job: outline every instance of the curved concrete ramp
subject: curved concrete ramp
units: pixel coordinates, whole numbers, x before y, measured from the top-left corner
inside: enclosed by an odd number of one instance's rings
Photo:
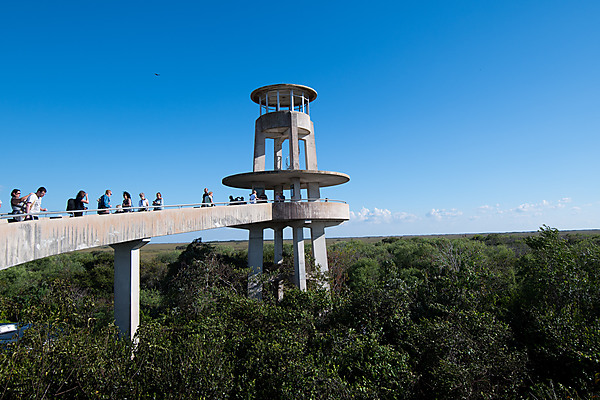
[[[287,203],[257,204],[194,208],[166,209],[161,211],[137,212],[103,215],[88,215],[80,217],[69,217],[0,224],[0,270],[37,259],[78,250],[115,244],[148,238],[225,227],[242,227],[248,224],[264,222],[276,222],[281,219],[288,219],[296,215],[324,221],[342,221],[348,219],[349,211],[348,205],[344,203],[322,202],[307,202]]]

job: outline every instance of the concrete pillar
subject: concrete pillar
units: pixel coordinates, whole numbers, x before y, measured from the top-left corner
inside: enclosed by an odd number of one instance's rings
[[[265,134],[262,129],[262,124],[259,123],[259,120],[257,120],[255,126],[255,133],[254,156],[253,172],[265,171],[266,162],[265,147],[265,143],[266,139]]]
[[[251,270],[248,282],[248,297],[260,300],[262,299],[262,286],[260,281],[263,268],[263,228],[259,227],[253,227],[249,229],[248,258],[248,266]]]
[[[308,183],[308,187],[307,191],[308,193],[308,197],[311,201],[315,201],[320,198],[320,191],[319,184],[315,182],[310,182],[312,183]]]
[[[129,339],[133,339],[139,325],[139,302],[140,284],[139,249],[151,241],[149,239],[142,239],[111,245],[114,250],[114,312],[115,322],[119,329],[122,336],[129,335]]]
[[[305,259],[304,243],[303,232],[303,225],[299,224],[292,227],[293,231],[294,268],[294,282],[297,287],[302,291],[306,291],[306,282]]]
[[[306,155],[305,153],[306,169],[309,170],[318,170],[317,165],[316,146],[314,134],[314,130],[304,138],[305,144],[305,149]]]
[[[274,263],[279,266],[283,263],[283,234],[284,226],[273,227],[274,235]],[[276,284],[276,295],[279,302],[283,299],[284,287],[284,279],[279,279]]]
[[[274,263],[279,265],[283,263],[283,227],[273,228],[274,234]]]
[[[289,147],[290,167],[292,170],[296,170],[300,169],[299,157],[300,153],[299,148],[299,144],[298,125],[297,116],[294,112],[290,112],[290,126],[289,130],[290,134],[289,139]]]
[[[300,200],[301,198],[301,183],[299,178],[293,178],[291,184],[293,196],[292,195],[292,200]]]
[[[315,267],[319,269],[321,273],[328,273],[328,268],[327,253],[325,231],[325,224],[321,222],[312,222],[310,225],[311,236],[312,254],[313,258],[315,262]],[[324,281],[326,282],[322,282],[322,287],[329,290],[329,285],[328,281]]]

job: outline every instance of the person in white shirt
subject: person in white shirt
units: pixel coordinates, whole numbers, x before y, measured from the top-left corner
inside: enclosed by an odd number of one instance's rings
[[[34,193],[30,193],[25,200],[25,214],[38,213],[43,211],[47,211],[47,209],[41,207],[41,202],[47,191],[45,187],[41,187]],[[36,216],[29,215],[25,218],[30,220],[32,219],[36,220],[39,218]]]
[[[140,198],[139,202],[139,206],[138,211],[148,211],[149,209],[149,203],[148,199],[145,198],[145,194],[143,192],[139,194]]]

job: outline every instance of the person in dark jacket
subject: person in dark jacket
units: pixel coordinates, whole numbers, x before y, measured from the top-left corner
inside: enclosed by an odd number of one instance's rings
[[[89,204],[88,195],[85,191],[81,190],[80,190],[77,195],[75,199],[75,210],[86,210],[87,208],[86,204]],[[74,215],[77,216],[82,216],[84,212],[75,212]]]

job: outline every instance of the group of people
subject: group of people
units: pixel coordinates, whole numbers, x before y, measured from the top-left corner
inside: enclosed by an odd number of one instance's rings
[[[32,192],[22,197],[20,189],[13,189],[11,193],[11,214],[16,215],[12,219],[12,221],[21,221],[25,220],[38,219],[34,214],[47,211],[47,209],[41,207],[42,198],[44,197],[47,191],[45,187],[39,187],[36,192]]]
[[[266,194],[263,192],[261,194],[257,194],[257,190],[253,190],[249,197],[249,202],[250,204],[263,203],[268,202],[268,198]],[[279,193],[277,193],[276,198],[276,202],[277,200],[277,195],[279,195]],[[279,200],[283,202],[284,196],[282,200]]]
[[[26,220],[39,219],[35,214],[47,211],[47,209],[41,207],[41,202],[47,191],[45,187],[39,187],[37,191],[21,197],[21,191],[15,188],[11,193],[11,213],[15,216],[9,221],[13,222]],[[156,192],[156,198],[152,203],[152,207],[142,191],[139,195],[138,207],[134,207],[130,193],[124,190],[122,203],[116,206],[116,213],[120,213],[136,211],[159,211],[163,209],[164,205],[164,200],[160,192]],[[88,209],[89,200],[88,195],[84,190],[80,190],[75,197],[68,200],[67,205],[67,211],[72,211],[71,216],[82,216],[84,210]],[[104,194],[97,199],[97,214],[109,214],[112,207],[111,202],[112,191],[108,188]],[[253,190],[249,197],[249,204],[267,202],[268,198],[264,192],[257,196],[257,190]],[[207,207],[214,206],[213,192],[205,188],[202,199],[202,207]],[[229,196],[230,205],[245,204],[244,197],[237,197]],[[275,193],[275,202],[281,202],[286,201],[283,193]],[[0,201],[0,208],[2,204]]]
[[[47,192],[46,187],[39,187],[36,192],[32,192],[22,197],[20,189],[13,189],[11,193],[11,214],[14,215],[8,222],[18,222],[26,220],[38,220],[37,213],[49,211],[41,206],[42,199]],[[66,211],[72,211],[71,216],[82,216],[84,210],[88,209],[89,200],[88,195],[84,190],[80,190],[75,197],[68,199]],[[152,208],[155,211],[163,210],[164,200],[160,192],[156,192],[156,198],[152,203],[151,208],[149,202],[142,191],[138,204],[137,211],[148,211]],[[98,214],[108,214],[111,207],[110,198],[113,192],[109,189],[97,200],[98,204]],[[117,212],[130,212],[136,210],[133,206],[130,193],[123,191],[123,203],[117,206]],[[2,203],[0,201],[0,208]]]
[[[204,191],[202,201],[202,206],[205,207],[210,206],[214,206],[213,196],[213,192],[211,191],[209,192],[207,188],[204,188]]]
[[[111,202],[110,196],[112,196],[112,191],[108,188],[101,197],[97,199],[98,207],[97,214],[110,214]],[[129,192],[125,191],[123,193],[123,202],[115,207],[117,208],[117,213],[131,212],[136,210],[133,205],[133,201]],[[138,203],[137,211],[150,211],[151,208],[148,200],[142,191],[139,195],[140,199]],[[163,210],[164,200],[160,191],[156,193],[156,198],[152,203],[152,209],[155,211]]]
[[[257,194],[257,190],[253,190],[249,197],[248,203],[250,204],[263,203],[268,202],[268,198],[265,193]],[[234,205],[247,204],[243,196],[239,197],[234,197],[230,195],[229,198],[229,204]],[[285,195],[281,192],[276,192],[275,197],[275,202],[285,202]]]

